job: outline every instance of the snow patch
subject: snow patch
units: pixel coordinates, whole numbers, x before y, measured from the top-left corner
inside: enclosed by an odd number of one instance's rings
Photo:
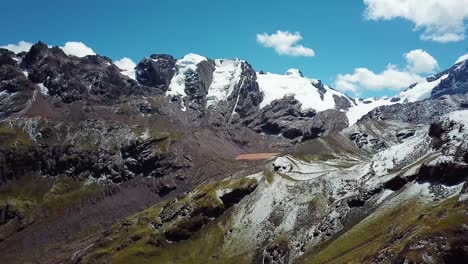
[[[191,53],[186,55],[182,58],[176,62],[176,67],[177,71],[176,75],[172,79],[168,90],[166,93],[167,96],[181,96],[183,100],[183,98],[187,96],[185,89],[186,73],[190,71],[196,72],[197,66],[200,62],[208,60],[206,58],[196,54]],[[186,108],[182,101],[182,111],[186,111]]]
[[[215,70],[213,74],[213,79],[212,83],[209,88],[207,98],[207,108],[210,106],[215,104],[219,101],[223,101],[227,100],[234,90],[236,85],[240,82],[242,71],[242,63],[244,62],[238,59],[232,60],[228,60],[217,59],[215,62]]]
[[[39,87],[41,93],[45,95],[49,95],[49,91],[48,88],[43,85],[43,83],[40,83],[36,85]]]
[[[344,96],[344,95],[326,86],[324,87],[326,91],[322,99],[318,89],[313,84],[317,83],[318,80],[306,78],[301,76],[298,70],[294,69],[291,69],[284,75],[268,73],[262,74],[257,73],[257,81],[261,90],[264,94],[264,98],[260,105],[261,108],[265,107],[275,100],[280,99],[287,95],[294,95],[295,99],[299,101],[302,105],[302,109],[314,109],[319,112],[335,108],[335,102],[333,96],[335,94],[339,96]]]
[[[368,113],[374,109],[378,107],[383,106],[395,104],[388,98],[371,98],[369,99],[364,99],[366,100],[358,99],[354,101],[356,101],[356,105],[355,105],[349,109],[346,115],[349,121],[349,126],[350,126],[354,124],[361,118]]]
[[[114,64],[118,67],[123,70],[121,73],[131,78],[132,79],[136,80],[136,71],[135,69],[137,65],[129,58],[125,57],[121,59],[114,62]]]
[[[299,69],[292,68],[288,70],[287,69],[286,75],[290,75],[294,76],[303,77],[303,76]]]
[[[447,75],[444,75],[440,78],[434,81],[430,82],[426,80],[423,82],[418,83],[413,87],[402,92],[395,96],[396,97],[400,98],[402,101],[406,103],[419,101],[429,99],[431,95],[433,89],[440,84],[441,81],[445,79],[449,76],[449,74],[445,74]]]
[[[465,124],[463,125],[468,126],[468,110],[462,110],[458,111],[455,111],[446,115],[447,118],[454,121],[458,123]]]

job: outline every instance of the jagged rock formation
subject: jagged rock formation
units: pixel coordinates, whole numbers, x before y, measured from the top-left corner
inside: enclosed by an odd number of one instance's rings
[[[437,98],[445,95],[462,94],[466,94],[468,91],[468,64],[466,60],[455,65],[448,70],[449,75],[446,79],[442,80],[440,84],[433,89],[431,95],[432,98]]]

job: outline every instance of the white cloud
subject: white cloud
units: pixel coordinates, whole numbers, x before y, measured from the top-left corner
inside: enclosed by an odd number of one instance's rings
[[[125,57],[121,59],[114,62],[114,64],[118,67],[123,70],[122,74],[126,75],[133,79],[136,79],[135,75],[135,71],[136,63],[131,60],[130,58]]]
[[[364,3],[367,7],[365,14],[366,18],[372,20],[390,20],[398,18],[402,18],[410,21],[415,24],[415,30],[422,30],[421,39],[444,43],[449,42],[454,42],[464,40],[466,27],[463,21],[468,18],[468,0],[364,0]]]
[[[81,42],[75,42],[71,41],[73,42],[66,42],[64,46],[60,47],[64,52],[65,54],[69,55],[73,55],[79,57],[84,57],[88,55],[96,55],[96,54],[92,49]]]
[[[33,44],[25,41],[20,41],[17,45],[15,44],[9,44],[4,46],[0,46],[0,48],[2,48],[10,50],[14,52],[15,53],[25,52],[29,51]]]
[[[390,63],[382,72],[376,73],[366,68],[356,68],[352,74],[339,74],[335,81],[335,88],[343,92],[351,92],[357,95],[360,94],[361,89],[368,90],[381,90],[385,89],[400,90],[408,87],[412,84],[423,81],[426,79],[419,74],[432,72],[437,68],[438,62],[430,54],[422,50],[414,50],[404,54],[407,64],[404,68],[400,68]]]
[[[431,73],[438,69],[438,63],[436,59],[428,53],[426,51],[419,49],[416,50],[413,50],[405,54],[406,62],[407,60],[409,70],[413,72],[418,74],[425,73]]]
[[[299,32],[291,33],[287,31],[278,31],[275,33],[270,35],[266,33],[257,34],[257,42],[263,46],[270,48],[274,48],[276,52],[280,55],[297,56],[311,57],[315,56],[315,52],[311,49],[296,43],[303,39]]]
[[[455,64],[459,63],[463,61],[468,60],[468,53],[464,55],[463,55],[456,60]]]
[[[355,93],[359,93],[359,87],[368,90],[380,90],[385,89],[400,90],[407,87],[412,84],[424,80],[424,78],[414,73],[397,69],[395,65],[388,65],[384,71],[380,73],[376,73],[366,68],[356,68],[353,74],[344,74],[346,75],[339,74],[335,83],[337,89],[344,92],[349,91]]]

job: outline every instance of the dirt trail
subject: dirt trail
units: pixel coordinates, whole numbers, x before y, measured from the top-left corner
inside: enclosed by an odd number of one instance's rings
[[[268,159],[275,156],[279,155],[279,153],[256,153],[252,154],[245,154],[239,155],[234,159],[237,160],[259,160]]]

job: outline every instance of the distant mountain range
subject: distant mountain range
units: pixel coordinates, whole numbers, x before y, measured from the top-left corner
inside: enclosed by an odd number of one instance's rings
[[[99,55],[80,57],[65,54],[62,49],[38,41],[29,51],[17,54],[0,48],[0,263],[461,263],[468,258],[468,218],[466,214],[468,191],[468,61],[459,62],[449,69],[429,77],[392,97],[360,99],[350,97],[315,79],[307,78],[297,69],[290,69],[283,75],[256,71],[248,62],[238,59],[210,59],[192,53],[179,59],[163,54],[154,54],[142,59],[134,69],[119,69],[110,58]],[[247,153],[253,160],[234,158]]]

